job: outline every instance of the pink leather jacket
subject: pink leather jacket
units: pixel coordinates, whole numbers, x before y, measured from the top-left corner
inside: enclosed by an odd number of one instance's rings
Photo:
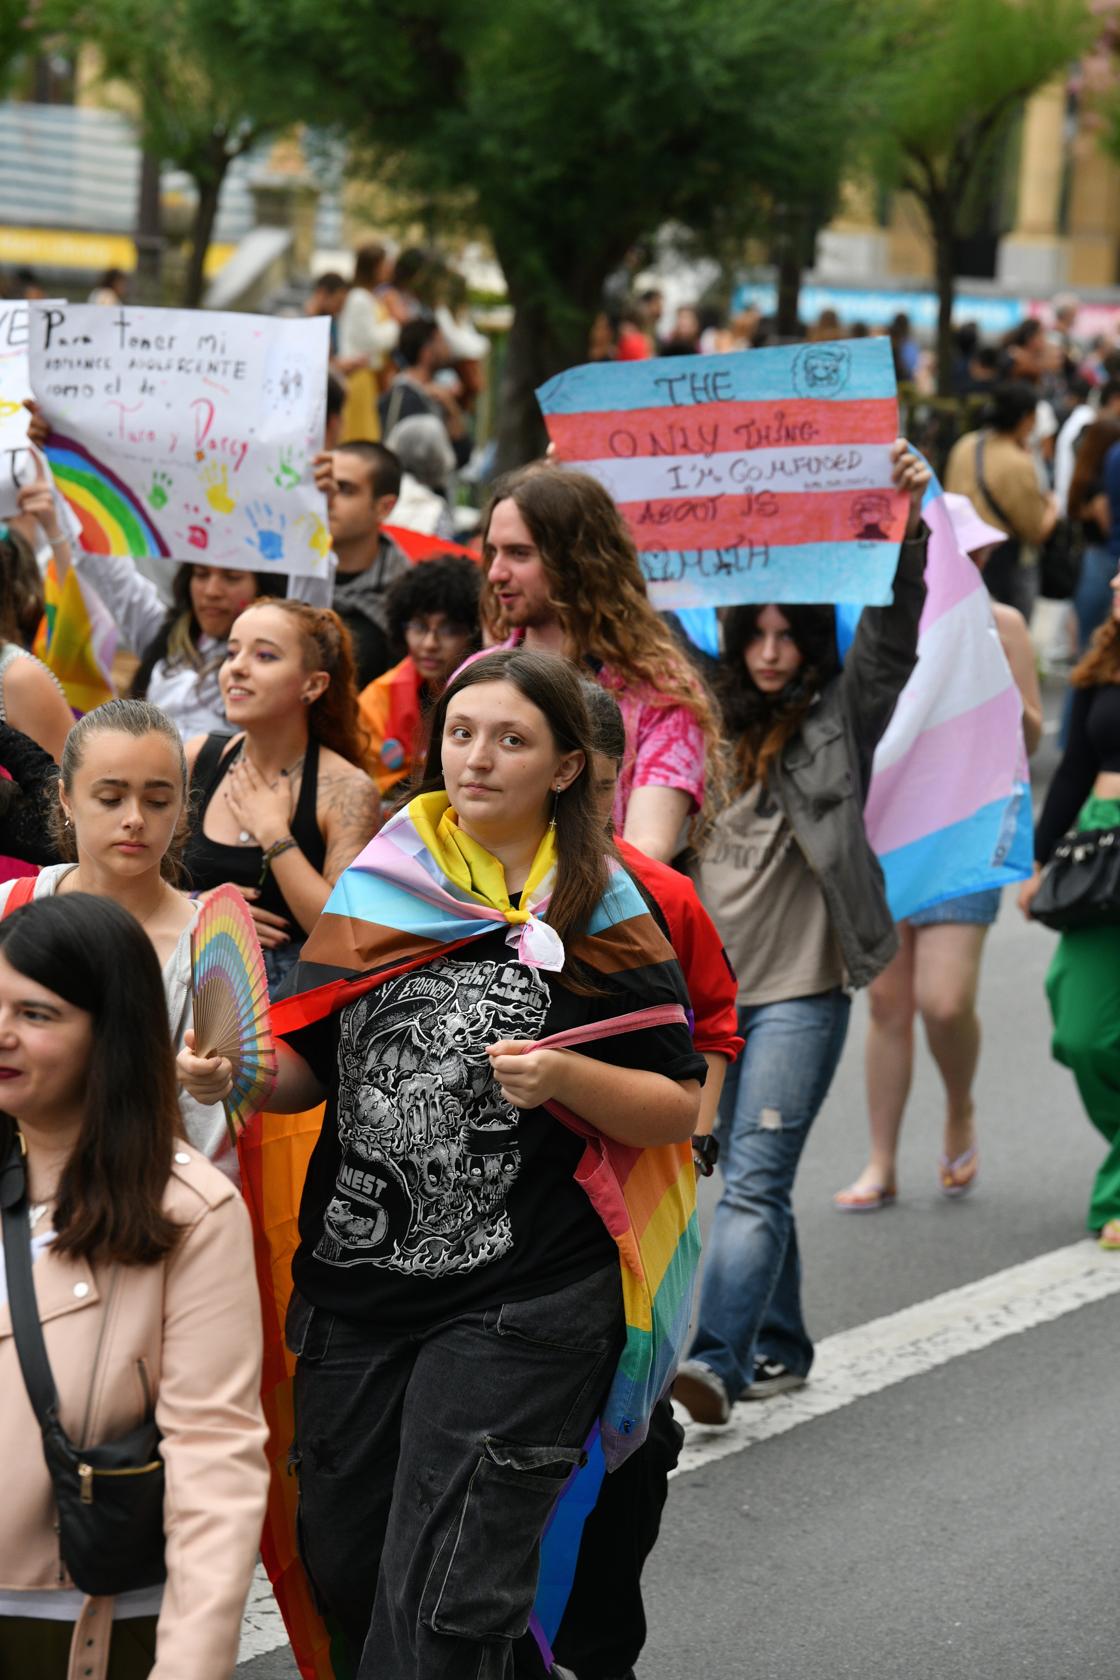
[[[48,1353],[60,1399],[62,1424],[75,1443],[107,1441],[141,1423],[153,1395],[166,1472],[165,1527],[168,1577],[159,1619],[154,1680],[228,1680],[236,1664],[240,1623],[260,1540],[268,1482],[260,1388],[262,1340],[249,1219],[237,1190],[205,1158],[178,1142],[163,1205],[184,1233],[168,1258],[149,1267],[92,1266],[46,1250],[35,1263],[34,1278]],[[50,1479],[43,1459],[39,1430],[19,1370],[7,1304],[0,1307],[0,1440],[4,1442],[3,1520],[0,1524],[0,1590],[74,1589],[59,1559]],[[107,1660],[112,1600],[87,1599],[76,1627],[70,1667],[71,1680],[102,1680]]]

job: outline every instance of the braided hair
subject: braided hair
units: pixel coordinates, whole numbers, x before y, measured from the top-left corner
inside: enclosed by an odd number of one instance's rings
[[[326,671],[330,679],[325,689],[307,710],[310,737],[364,771],[369,769],[369,739],[360,722],[355,668],[350,633],[337,614],[329,608],[318,608],[296,599],[264,596],[252,602],[253,607],[266,606],[279,609],[293,619],[303,644],[305,668],[310,671]]]

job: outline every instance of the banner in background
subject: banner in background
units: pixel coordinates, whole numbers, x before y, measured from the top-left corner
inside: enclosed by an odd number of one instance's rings
[[[652,602],[660,610],[755,601],[884,603],[890,600],[899,544],[906,522],[906,499],[891,486],[890,449],[897,435],[896,389],[890,345],[881,338],[705,355],[583,365],[562,373],[536,392],[557,458],[597,477],[619,505],[638,549]]]
[[[51,429],[46,450],[55,479],[81,525],[80,543],[88,552],[201,563],[280,574],[326,576],[329,547],[325,502],[312,481],[311,460],[322,444],[329,339],[326,319],[291,319],[216,312],[33,302],[28,349],[32,390]]]

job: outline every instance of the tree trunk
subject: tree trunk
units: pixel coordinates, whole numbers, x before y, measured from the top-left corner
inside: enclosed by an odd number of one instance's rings
[[[504,473],[543,455],[547,447],[548,439],[535,394],[536,388],[555,374],[587,360],[588,333],[593,313],[565,308],[561,315],[539,301],[518,301],[514,284],[510,281],[510,296],[515,308],[500,381],[497,434],[497,470]]]
[[[163,301],[161,294],[163,240],[161,222],[161,167],[159,158],[146,150],[142,152],[137,205],[137,221],[135,239],[137,259],[134,281],[134,300],[139,303],[158,304]]]
[[[216,167],[212,166],[204,179],[195,178],[198,196],[191,234],[191,251],[184,282],[183,307],[196,308],[201,304],[204,281],[204,266],[212,236],[222,188],[229,161],[223,150],[223,157]]]
[[[951,397],[954,393],[954,350],[952,321],[955,296],[955,223],[952,206],[947,197],[926,203],[934,241],[936,280],[938,300],[937,359],[937,393],[939,397]]]
[[[800,253],[792,243],[784,243],[778,252],[777,265],[776,332],[779,340],[794,339],[800,335],[799,304],[802,275],[802,266]]]

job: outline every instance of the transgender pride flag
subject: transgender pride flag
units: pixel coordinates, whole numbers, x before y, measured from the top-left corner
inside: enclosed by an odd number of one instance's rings
[[[949,898],[1022,880],[1031,874],[1033,849],[1032,810],[1021,719],[1021,702],[992,617],[990,600],[975,564],[960,550],[940,484],[933,480],[922,513],[931,533],[926,574],[927,598],[920,626],[917,668],[904,689],[890,725],[876,752],[865,816],[868,833],[884,869],[890,906],[896,921]],[[850,641],[859,610],[839,606],[836,613],[842,646]]]

